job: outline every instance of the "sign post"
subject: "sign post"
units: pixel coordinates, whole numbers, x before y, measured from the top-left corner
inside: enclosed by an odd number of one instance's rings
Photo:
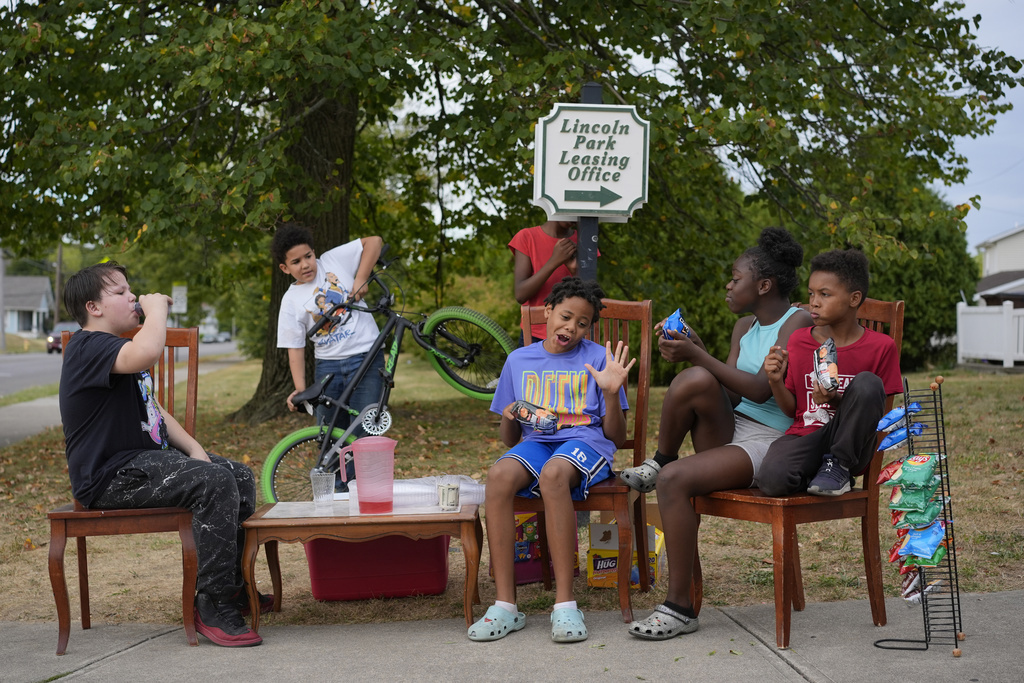
[[[535,137],[535,178],[533,203],[545,209],[549,220],[578,221],[577,273],[583,279],[596,279],[598,221],[624,222],[647,201],[650,123],[640,118],[633,106],[601,105],[601,86],[595,83],[589,83],[583,87],[583,104],[558,103],[548,116],[537,122]]]

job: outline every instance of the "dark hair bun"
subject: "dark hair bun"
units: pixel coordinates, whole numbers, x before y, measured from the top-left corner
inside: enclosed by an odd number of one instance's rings
[[[758,239],[758,245],[770,259],[793,268],[799,267],[803,260],[803,248],[786,229],[775,227],[768,227],[763,229]]]

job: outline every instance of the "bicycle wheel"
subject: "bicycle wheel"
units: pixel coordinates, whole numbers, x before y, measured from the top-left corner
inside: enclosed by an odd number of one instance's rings
[[[312,500],[312,495],[309,471],[318,464],[321,449],[320,428],[316,426],[310,426],[296,431],[286,436],[273,448],[264,464],[261,474],[260,486],[265,502],[293,501],[305,501]],[[339,428],[335,428],[332,433],[332,441],[340,438],[344,432]],[[350,435],[348,442],[354,441],[354,437]]]
[[[465,395],[484,400],[491,400],[506,358],[515,347],[514,343],[501,326],[481,313],[462,307],[445,307],[430,315],[424,324],[423,332],[435,349],[451,357],[468,363],[463,366],[455,365],[434,353],[429,354],[430,363],[445,381]]]

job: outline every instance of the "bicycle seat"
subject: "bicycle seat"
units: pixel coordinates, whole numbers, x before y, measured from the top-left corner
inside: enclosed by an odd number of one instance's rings
[[[292,398],[292,403],[297,406],[303,402],[307,402],[315,404],[333,378],[335,373],[329,373],[324,376],[320,382],[296,394]]]

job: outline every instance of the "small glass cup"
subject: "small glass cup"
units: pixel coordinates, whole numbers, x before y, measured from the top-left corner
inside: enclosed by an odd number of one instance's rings
[[[310,471],[311,484],[313,496],[313,500],[317,507],[324,506],[332,506],[334,498],[335,474],[329,471],[325,471],[318,468],[315,468]]]

